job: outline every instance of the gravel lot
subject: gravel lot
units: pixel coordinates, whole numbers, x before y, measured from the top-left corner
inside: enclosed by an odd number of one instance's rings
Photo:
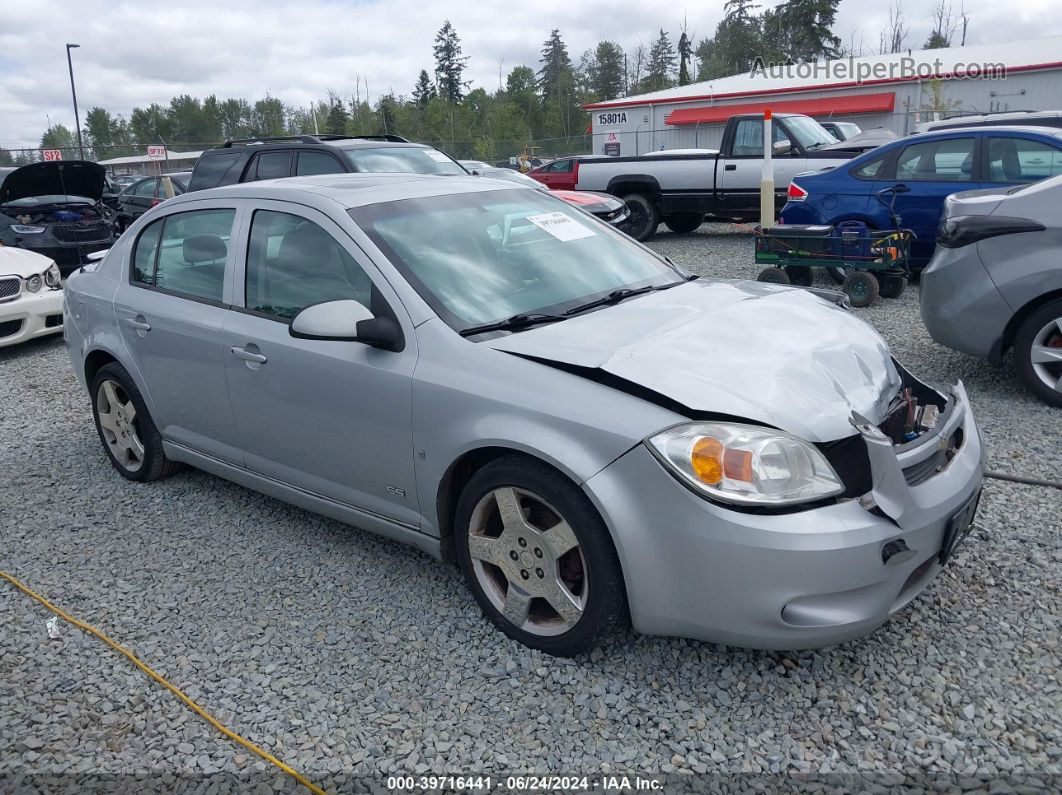
[[[351,785],[348,776],[399,773],[713,774],[695,780],[720,783],[719,773],[810,772],[946,774],[945,783],[967,789],[1010,778],[1040,791],[1059,787],[1062,773],[1062,691],[1059,683],[1062,490],[988,481],[976,534],[934,585],[903,614],[867,639],[822,651],[787,654],[745,651],[674,639],[622,636],[605,652],[575,662],[544,657],[507,640],[483,619],[454,567],[192,470],[149,486],[128,483],[111,470],[94,432],[87,402],[72,373],[60,339],[0,350],[0,567],[127,645],[236,730],[328,788]],[[0,791],[19,774],[57,775],[69,787],[89,773],[114,774],[131,789],[138,777],[157,789],[183,783],[252,781],[265,789],[291,787],[287,779],[223,737],[102,644],[63,623],[61,641],[47,640],[47,610],[0,582]],[[1048,409],[1020,390],[1008,365],[1002,371],[934,344],[923,330],[914,286],[902,299],[857,311],[881,331],[901,360],[938,387],[962,378],[974,400],[993,469],[1052,479],[1062,474],[1062,413]],[[755,277],[747,235],[708,225],[690,237],[662,233],[652,245],[698,273]]]

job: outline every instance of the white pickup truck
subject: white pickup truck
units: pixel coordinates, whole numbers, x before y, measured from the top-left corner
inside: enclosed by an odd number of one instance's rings
[[[763,157],[763,117],[758,114],[732,116],[726,123],[720,151],[655,152],[637,156],[579,156],[561,158],[528,173],[552,189],[605,191],[624,199],[632,213],[625,230],[641,242],[651,238],[662,221],[674,232],[687,233],[699,227],[707,215],[730,220],[751,220],[759,218],[759,189]],[[779,113],[772,116],[772,154],[777,207],[784,205],[789,182],[796,174],[841,165],[858,152],[834,149],[820,152],[823,147],[837,144],[837,139],[809,116]]]

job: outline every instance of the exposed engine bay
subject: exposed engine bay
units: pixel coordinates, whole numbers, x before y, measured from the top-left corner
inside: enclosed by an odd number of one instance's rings
[[[102,204],[68,203],[63,202],[32,207],[3,207],[4,214],[14,218],[21,225],[76,224],[99,222],[112,223],[115,215],[114,211]]]

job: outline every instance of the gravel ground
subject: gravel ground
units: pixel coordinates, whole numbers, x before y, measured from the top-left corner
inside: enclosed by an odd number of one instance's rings
[[[351,774],[379,778],[388,773],[708,774],[682,780],[719,783],[721,773],[896,773],[945,776],[943,783],[968,789],[1005,778],[1041,791],[1058,787],[1042,777],[1062,774],[1059,639],[1062,491],[988,481],[975,534],[945,573],[904,613],[868,638],[825,650],[789,654],[743,651],[683,640],[625,636],[584,660],[557,660],[527,651],[494,631],[481,616],[454,567],[192,470],[149,486],[128,483],[111,470],[93,430],[87,399],[76,382],[59,339],[0,350],[0,567],[124,643],[236,730],[329,788],[351,786]],[[54,775],[70,787],[90,773],[118,776],[100,788],[159,788],[208,782],[222,792],[248,780],[266,790],[291,783],[214,730],[104,646],[64,623],[61,640],[49,641],[44,624],[51,614],[0,582],[0,792],[21,774]],[[1056,479],[1062,471],[1062,414],[1038,404],[1015,384],[1010,367],[1000,370],[932,344],[921,324],[914,287],[902,299],[857,311],[881,331],[901,359],[938,387],[962,378],[976,404],[992,468]],[[693,236],[660,235],[653,246],[701,274],[754,277],[748,236],[709,225]]]

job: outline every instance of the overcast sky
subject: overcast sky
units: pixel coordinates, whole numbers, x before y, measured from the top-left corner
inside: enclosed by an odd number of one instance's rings
[[[126,116],[134,106],[166,102],[175,95],[260,98],[267,92],[289,104],[304,105],[333,89],[347,96],[354,92],[355,74],[367,80],[371,99],[391,90],[408,95],[420,69],[433,70],[432,39],[446,17],[454,23],[469,61],[467,75],[475,84],[495,89],[501,74],[523,63],[537,68],[540,47],[553,27],[559,28],[574,60],[604,37],[629,49],[653,39],[661,26],[676,40],[684,12],[695,38],[711,34],[722,15],[724,0],[677,3],[672,0],[538,0],[533,3],[492,0],[461,4],[439,0],[300,0],[184,0],[171,4],[141,0],[83,0],[42,4],[0,0],[0,147],[36,146],[49,118],[74,130],[64,43],[80,43],[73,53],[81,117],[95,104]],[[1062,19],[1053,0],[965,0],[971,22],[968,43],[991,44],[1062,33]],[[887,1],[842,0],[836,30],[846,44],[862,41],[867,52],[876,50],[879,30],[888,24]],[[910,46],[920,47],[929,33],[934,0],[904,0]]]

